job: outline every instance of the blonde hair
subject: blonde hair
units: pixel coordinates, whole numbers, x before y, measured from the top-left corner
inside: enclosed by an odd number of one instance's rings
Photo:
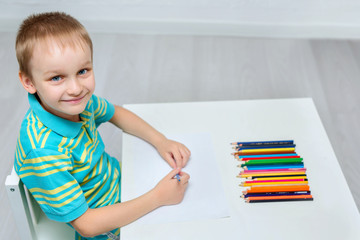
[[[83,25],[78,20],[67,14],[60,12],[49,12],[45,13],[35,14],[30,16],[24,20],[19,29],[17,34],[15,47],[17,59],[19,64],[19,70],[23,73],[31,77],[31,71],[29,64],[36,44],[46,44],[46,40],[53,39],[62,47],[67,46],[75,47],[79,45],[83,48],[86,43],[90,48],[92,58],[93,52],[93,48],[91,38]]]

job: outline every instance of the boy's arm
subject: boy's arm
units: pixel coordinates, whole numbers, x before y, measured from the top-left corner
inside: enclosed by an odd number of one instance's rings
[[[168,162],[170,166],[174,168],[179,167],[181,168],[184,167],[189,159],[191,152],[182,144],[168,139],[162,134],[156,130],[151,126],[139,117],[133,113],[126,109],[115,105],[115,111],[114,115],[109,121],[124,131],[128,133],[136,136],[148,142],[154,146],[162,157]]]
[[[156,187],[147,193],[135,199],[125,202],[94,209],[89,209],[81,216],[70,223],[75,229],[78,232],[85,237],[93,237],[126,225],[157,208],[164,205],[169,205],[176,204],[182,201],[187,184],[189,179],[189,175],[183,172],[180,172],[180,169],[174,169],[158,183]],[[180,174],[180,181],[174,178],[175,174]]]

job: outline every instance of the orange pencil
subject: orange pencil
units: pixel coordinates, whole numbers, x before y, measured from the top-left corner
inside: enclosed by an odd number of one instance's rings
[[[280,196],[267,196],[263,197],[265,196],[257,197],[248,197],[245,199],[252,200],[269,200],[273,199],[271,200],[280,199],[289,199],[306,198],[313,198],[312,195],[284,195]]]
[[[300,186],[281,186],[263,187],[257,187],[253,186],[253,187],[245,191],[247,193],[252,193],[271,192],[285,192],[304,191],[309,191],[310,189],[311,188],[307,185],[304,185]]]

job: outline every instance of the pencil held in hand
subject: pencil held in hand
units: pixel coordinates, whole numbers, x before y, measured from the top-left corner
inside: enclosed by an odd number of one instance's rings
[[[178,168],[177,168],[168,173],[155,187],[153,190],[155,192],[157,201],[160,206],[167,205],[172,205],[180,203],[183,199],[188,183],[190,177],[187,173],[183,172]],[[177,175],[179,176],[178,180],[176,176]]]

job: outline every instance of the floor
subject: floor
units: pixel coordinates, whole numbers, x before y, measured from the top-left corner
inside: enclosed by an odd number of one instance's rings
[[[94,65],[96,80],[96,93],[119,105],[127,103],[142,103],[255,99],[290,98],[311,97],[315,103],[356,203],[360,208],[360,162],[357,157],[358,146],[360,145],[360,104],[360,41],[331,40],[281,39],[267,39],[203,36],[179,36],[91,34],[94,44]],[[0,84],[2,102],[0,124],[4,127],[0,134],[0,152],[2,159],[0,173],[0,181],[4,183],[6,176],[12,168],[14,151],[20,124],[28,106],[26,93],[19,83],[17,75],[18,69],[14,48],[15,33],[0,33],[0,70],[2,77]],[[3,184],[0,189],[0,235],[6,239],[19,239]],[[116,131],[108,124],[99,128],[109,153],[120,159],[121,153],[121,131]]]

